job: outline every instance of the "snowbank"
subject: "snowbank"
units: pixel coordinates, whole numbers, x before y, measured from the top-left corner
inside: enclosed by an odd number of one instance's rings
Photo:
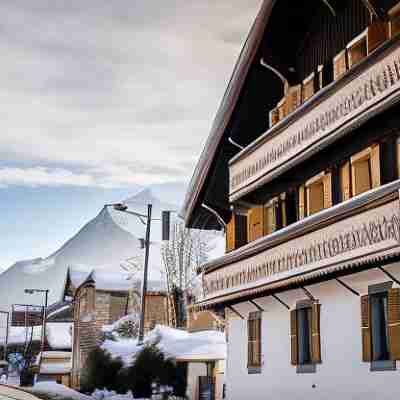
[[[144,344],[146,345],[154,344],[169,357],[182,361],[222,360],[226,359],[226,342],[224,333],[216,331],[204,331],[192,333],[164,326],[158,325],[145,337]],[[102,348],[107,350],[114,357],[120,357],[126,365],[130,364],[135,356],[144,346],[137,346],[137,339],[126,339],[120,338],[115,341],[108,340],[103,343]]]
[[[28,328],[16,326],[18,327],[11,326],[9,329],[9,334],[8,343],[9,345],[24,344],[28,340],[29,342],[31,335],[31,327]],[[40,341],[41,337],[41,326],[35,326],[33,329],[33,341]],[[5,334],[0,339],[0,344],[4,344]]]
[[[61,384],[58,384],[54,382],[40,382],[35,384],[31,391],[34,393],[43,393],[55,396],[55,398],[67,398],[75,400],[93,400],[91,397],[78,392]]]

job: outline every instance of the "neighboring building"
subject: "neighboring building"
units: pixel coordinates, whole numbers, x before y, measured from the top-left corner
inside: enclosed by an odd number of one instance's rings
[[[400,347],[400,69],[400,1],[340,0],[296,2],[289,0],[264,0],[239,59],[191,182],[182,212],[188,227],[206,229],[226,228],[226,255],[201,267],[202,290],[198,291],[195,303],[196,310],[209,310],[226,317],[228,344],[227,373],[227,396],[230,400],[276,398],[305,399],[394,399],[398,394]]]
[[[37,360],[37,365],[38,373],[36,378],[36,382],[48,381],[52,381],[70,387],[71,383],[72,354],[71,352],[61,351],[46,351],[39,354]]]
[[[78,388],[80,384],[80,375],[88,354],[103,341],[104,337],[103,327],[111,325],[128,314],[140,311],[140,297],[128,275],[123,273],[112,273],[102,270],[94,270],[88,273],[71,269],[68,273],[64,293],[66,298],[73,297],[74,309],[72,386]],[[169,320],[167,294],[158,287],[150,283],[146,298],[145,333],[157,324],[167,324]]]

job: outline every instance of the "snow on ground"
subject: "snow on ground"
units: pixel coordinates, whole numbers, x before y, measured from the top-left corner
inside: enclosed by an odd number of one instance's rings
[[[34,393],[38,393],[38,394],[42,393],[54,396],[55,399],[62,398],[67,398],[75,400],[93,400],[91,397],[78,392],[61,384],[58,384],[54,382],[39,382],[34,385],[30,390]]]
[[[149,332],[144,341],[144,345],[155,345],[168,356],[183,361],[216,360],[222,360],[226,358],[226,342],[224,333],[216,331],[205,331],[190,333],[186,331],[159,325],[157,325],[153,330]],[[103,343],[102,348],[107,350],[115,357],[120,357],[126,365],[130,364],[136,353],[140,351],[144,346],[137,346],[137,339],[127,339],[119,338],[117,341],[107,340]]]

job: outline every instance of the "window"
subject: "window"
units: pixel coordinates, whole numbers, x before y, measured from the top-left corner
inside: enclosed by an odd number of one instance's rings
[[[320,363],[321,359],[320,328],[320,303],[307,300],[298,303],[296,309],[291,311],[291,364],[297,366],[297,372],[301,373],[306,372],[315,372],[315,364]]]
[[[371,370],[392,370],[396,368],[395,360],[400,360],[400,289],[391,289],[392,282],[388,282],[383,284],[370,286],[368,295],[362,296],[361,301],[361,312],[362,328],[363,362],[371,362]]]
[[[290,86],[287,96],[287,112],[290,113],[300,106],[301,104],[301,85]]]
[[[250,312],[248,319],[248,369],[249,373],[257,373],[261,371],[261,366],[262,362],[261,357],[261,312]]]
[[[334,80],[336,80],[342,76],[346,71],[347,69],[346,56],[346,52],[344,49],[343,51],[336,55],[333,60]]]
[[[400,31],[400,3],[399,3],[389,11],[389,37],[391,38],[398,34]]]
[[[310,98],[314,95],[315,91],[314,82],[314,73],[312,73],[303,81],[302,96],[302,100],[303,102]]]
[[[323,172],[307,181],[305,185],[300,186],[299,191],[299,219],[301,219],[324,209],[332,206],[332,180],[330,172]]]
[[[376,187],[380,186],[380,166],[379,145],[374,145],[351,157],[351,161],[352,195],[355,196]]]
[[[279,119],[280,120],[284,119],[288,113],[287,110],[287,104],[286,97],[283,97],[279,103],[278,103],[277,107],[278,111]]]

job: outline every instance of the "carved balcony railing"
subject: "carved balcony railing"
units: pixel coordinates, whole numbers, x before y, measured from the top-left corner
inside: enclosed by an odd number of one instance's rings
[[[325,87],[285,118],[244,149],[230,161],[229,170],[230,179],[229,186],[230,201],[234,201],[278,176],[301,162],[347,133],[353,130],[362,123],[389,107],[400,99],[400,40],[394,38],[381,46],[337,80]]]
[[[372,262],[388,259],[400,255],[400,204],[399,200],[400,180],[388,184],[364,193],[333,207],[312,215],[268,236],[259,239],[203,266],[201,270],[202,286],[202,295],[196,298],[196,307],[209,306],[279,289],[300,282],[315,279]]]

